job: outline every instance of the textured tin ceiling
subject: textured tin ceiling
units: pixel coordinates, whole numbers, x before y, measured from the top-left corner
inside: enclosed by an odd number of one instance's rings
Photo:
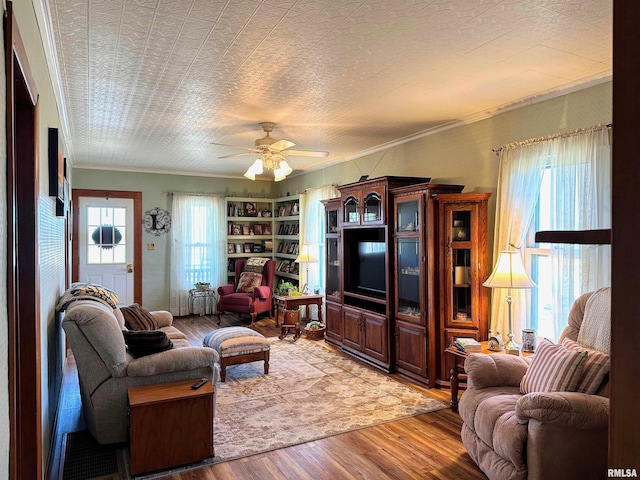
[[[212,142],[248,147],[264,134],[257,122],[276,122],[273,138],[294,141],[296,150],[328,150],[331,154],[326,158],[290,157],[290,163],[297,173],[355,157],[365,151],[451,123],[480,116],[528,98],[608,77],[612,71],[612,0],[96,0],[41,0],[55,63],[54,86],[60,93],[69,141],[67,154],[76,167],[235,176],[241,176],[255,157],[217,158],[243,149],[212,145]]]

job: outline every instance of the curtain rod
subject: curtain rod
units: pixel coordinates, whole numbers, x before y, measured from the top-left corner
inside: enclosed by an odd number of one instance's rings
[[[518,142],[513,142],[502,146],[496,149],[492,149],[492,152],[498,157],[502,150],[511,146],[521,145],[528,144],[532,144],[540,142],[557,138],[566,137],[593,131],[603,128],[611,129],[613,127],[612,122],[604,125],[601,124],[586,128],[581,129],[577,129],[572,131],[554,134],[545,137],[535,138],[530,139]]]
[[[171,191],[167,191],[166,194],[167,196],[177,194],[185,195],[198,196],[203,196],[220,197],[224,197],[228,196],[228,195],[216,193],[205,193],[189,192]]]
[[[332,183],[330,184],[326,184],[319,187],[309,187],[304,190],[304,193],[307,193],[310,189],[314,188],[321,188],[329,186],[332,186],[337,188],[340,185],[337,183]]]

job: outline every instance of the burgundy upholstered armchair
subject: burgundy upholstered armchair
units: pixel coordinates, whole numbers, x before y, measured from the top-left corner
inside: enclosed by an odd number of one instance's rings
[[[259,313],[268,312],[272,317],[272,296],[275,268],[275,264],[273,260],[256,257],[248,259],[238,259],[235,263],[235,283],[218,287],[219,300],[217,304],[217,324],[221,323],[220,313],[227,312],[247,313],[251,315],[251,322],[254,326],[256,317]]]

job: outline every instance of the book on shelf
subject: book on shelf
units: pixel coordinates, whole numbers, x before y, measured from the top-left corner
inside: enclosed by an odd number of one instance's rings
[[[458,337],[454,342],[466,352],[470,352],[472,353],[477,352],[481,352],[482,350],[481,344],[473,338],[469,337]]]

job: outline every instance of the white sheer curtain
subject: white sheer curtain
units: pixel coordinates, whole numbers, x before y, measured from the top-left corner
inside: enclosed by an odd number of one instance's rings
[[[173,315],[180,316],[189,315],[189,290],[193,288],[196,282],[210,282],[213,289],[226,282],[226,241],[225,202],[223,196],[195,195],[174,193],[172,204],[172,230],[170,289],[170,310]]]
[[[550,159],[550,170],[552,221],[551,230],[580,230],[611,228],[611,172],[609,133],[605,127],[599,129],[564,138],[557,139],[556,155]],[[589,245],[551,244],[551,252],[553,271],[552,284],[555,339],[557,339],[567,323],[567,318],[575,296],[611,284],[611,247],[607,245]]]
[[[581,130],[544,139],[535,139],[505,146],[501,149],[496,207],[496,219],[494,249],[494,262],[498,257],[499,251],[523,247],[537,207],[544,170],[549,167],[552,180],[552,229],[563,230],[610,228],[610,152],[607,128],[601,125],[590,129]],[[609,247],[562,245],[555,244],[553,248],[554,268],[552,283],[556,331],[561,331],[567,320],[568,311],[574,299],[573,283],[580,280],[583,292],[608,284],[610,280],[610,251]],[[513,293],[513,331],[519,343],[522,328],[527,326],[530,311],[528,291],[515,289]],[[491,329],[505,334],[508,330],[508,316],[505,289],[492,289],[492,302]]]
[[[310,244],[317,248],[319,259],[318,263],[309,264],[308,277],[302,278],[306,276],[306,272],[300,265],[300,272],[301,276],[300,281],[301,285],[306,282],[311,292],[317,285],[323,292],[325,279],[324,280],[325,250],[324,242],[325,228],[324,207],[320,200],[325,200],[339,196],[337,188],[333,185],[328,185],[320,187],[311,188],[306,191],[305,200],[302,213],[301,240],[302,244]]]

